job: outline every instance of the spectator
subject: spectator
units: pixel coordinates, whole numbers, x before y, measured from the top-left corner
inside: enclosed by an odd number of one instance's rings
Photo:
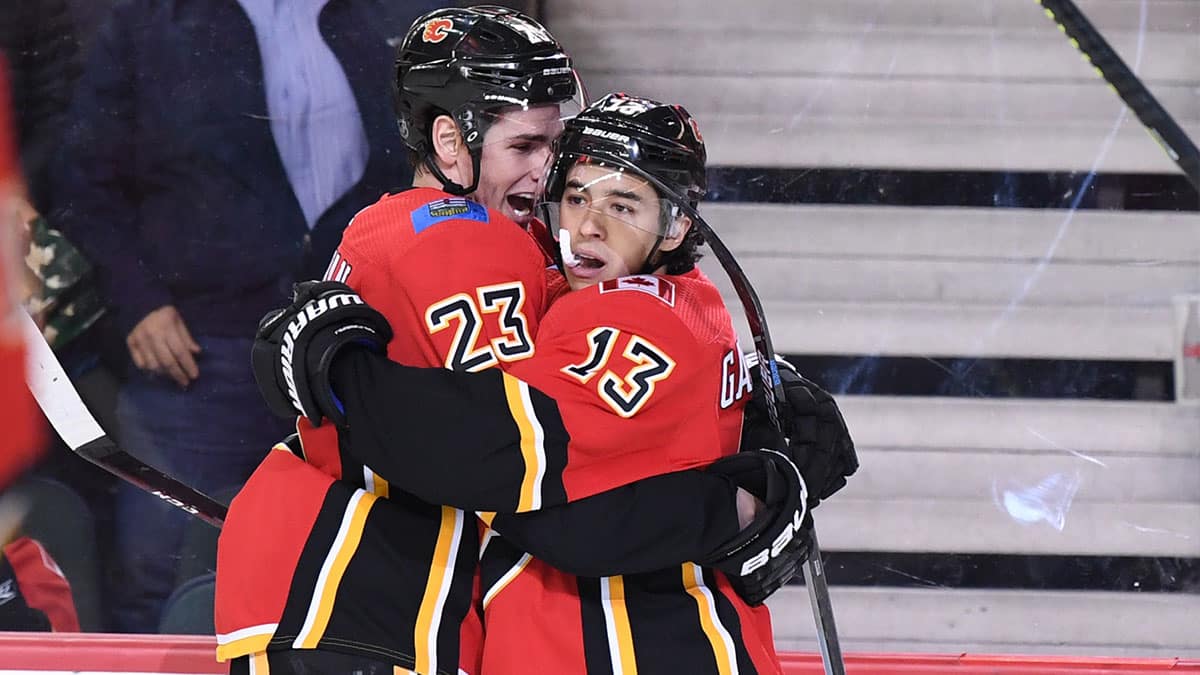
[[[430,3],[411,3],[411,13],[394,26],[382,22],[382,0],[215,0],[193,3],[176,0],[130,0],[116,5],[94,37],[71,113],[71,126],[54,185],[65,202],[58,222],[93,262],[135,367],[119,398],[117,416],[129,451],[208,493],[241,484],[272,444],[289,431],[287,425],[271,422],[252,379],[248,355],[258,318],[286,297],[294,280],[320,277],[349,218],[389,188],[409,181],[387,91],[393,54],[388,42]],[[118,567],[113,627],[119,631],[153,632],[174,580],[174,558],[179,548],[182,515],[132,488],[123,488],[117,499],[115,530]]]
[[[46,213],[50,207],[48,165],[56,150],[73,85],[79,73],[78,52],[70,12],[65,0],[22,0],[18,2],[0,2],[0,50],[8,60],[18,137],[19,154],[32,201],[39,211]]]
[[[86,54],[95,35],[100,25],[117,0],[67,0],[75,29],[75,40],[80,54]]]

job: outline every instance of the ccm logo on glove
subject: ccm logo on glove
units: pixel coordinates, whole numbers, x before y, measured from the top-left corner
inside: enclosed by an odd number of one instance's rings
[[[293,361],[295,339],[308,323],[331,309],[356,305],[365,305],[364,301],[355,293],[342,293],[320,298],[306,305],[287,326],[280,350],[281,364],[289,398],[290,398],[298,411],[304,409],[296,388]]]

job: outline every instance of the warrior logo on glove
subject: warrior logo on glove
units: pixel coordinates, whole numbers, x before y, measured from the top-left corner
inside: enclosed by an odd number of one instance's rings
[[[341,293],[330,296],[320,297],[310,302],[288,323],[281,348],[281,365],[282,375],[286,383],[288,395],[297,411],[304,409],[296,388],[293,358],[296,339],[308,324],[331,309],[356,305],[365,305],[364,301],[355,293]]]
[[[281,417],[305,416],[316,427],[326,418],[339,426],[345,422],[343,412],[328,380],[330,366],[338,353],[345,345],[358,344],[378,353],[385,353],[387,343],[392,339],[392,330],[385,317],[369,306],[347,285],[334,281],[310,281],[296,284],[292,304],[288,307],[271,311],[261,320],[252,352],[252,368],[260,391],[271,410]]]

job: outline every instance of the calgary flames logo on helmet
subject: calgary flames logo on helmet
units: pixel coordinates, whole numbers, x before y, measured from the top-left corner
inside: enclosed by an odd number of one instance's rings
[[[422,37],[423,41],[430,43],[438,43],[444,40],[448,35],[454,24],[450,19],[441,18],[428,21],[425,25]]]
[[[695,119],[689,117],[688,122],[695,136],[696,140],[702,143],[704,142],[698,124]]]

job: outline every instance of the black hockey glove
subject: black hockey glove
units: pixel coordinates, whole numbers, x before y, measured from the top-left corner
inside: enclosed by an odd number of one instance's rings
[[[836,401],[831,395],[815,383],[801,376],[792,365],[777,356],[777,366],[786,397],[786,401],[779,401],[779,418],[788,442],[788,455],[799,469],[809,487],[809,508],[813,508],[845,486],[848,477],[855,473],[859,464],[853,441]],[[775,445],[757,370],[757,354],[751,353],[746,356],[754,387],[754,396],[745,409],[742,443],[743,448],[771,447]]]
[[[345,284],[331,281],[310,281],[295,284],[293,302],[289,307],[270,311],[260,322],[252,352],[252,366],[259,389],[271,410],[282,417],[305,416],[317,427],[325,417],[340,427],[345,421],[344,412],[332,389],[329,377],[333,359],[344,346],[359,345],[382,354],[393,335],[390,325],[383,315],[365,303],[355,291]]]
[[[807,512],[805,485],[799,471],[784,454],[773,450],[744,450],[714,462],[707,470],[727,477],[736,485],[755,495],[764,505],[752,522],[720,550],[698,563],[724,572],[738,595],[752,606],[760,605],[774,592],[791,579],[808,556],[811,542],[812,521]]]

